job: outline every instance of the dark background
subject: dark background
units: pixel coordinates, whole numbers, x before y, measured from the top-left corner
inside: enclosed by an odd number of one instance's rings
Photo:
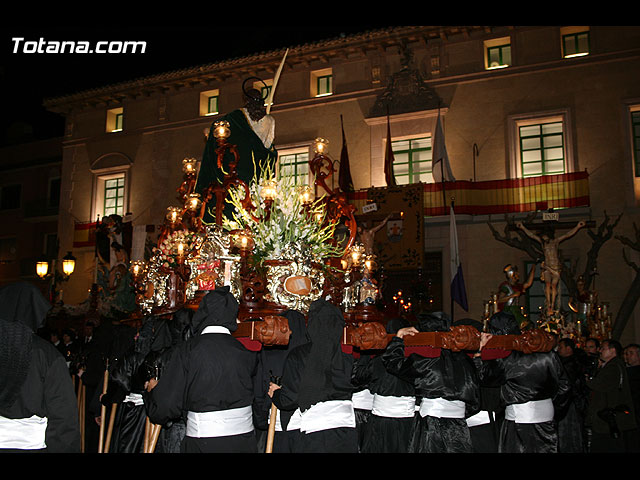
[[[254,54],[376,29],[382,26],[235,26],[169,26],[85,27],[38,25],[21,26],[6,25],[0,27],[0,90],[3,96],[0,126],[0,142],[5,145],[16,141],[7,133],[20,124],[26,124],[32,129],[34,140],[63,135],[64,121],[59,115],[47,111],[42,107],[43,99],[72,94],[81,91],[148,76]],[[41,37],[47,41],[89,41],[92,45],[99,41],[146,41],[145,54],[84,54],[22,53],[23,40],[18,53],[14,53],[14,37],[21,37],[28,41],[38,41]]]

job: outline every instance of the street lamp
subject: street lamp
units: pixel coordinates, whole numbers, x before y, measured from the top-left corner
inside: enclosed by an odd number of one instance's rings
[[[62,266],[63,272],[67,277],[71,275],[74,271],[75,267],[76,259],[71,253],[71,251],[68,251],[67,256],[66,254],[64,258],[63,256]]]
[[[47,258],[43,257],[41,257],[36,263],[36,272],[38,276],[42,279],[44,279],[47,275],[49,267],[49,263]]]

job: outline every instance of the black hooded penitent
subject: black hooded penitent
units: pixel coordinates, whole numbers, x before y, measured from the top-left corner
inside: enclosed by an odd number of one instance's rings
[[[208,326],[223,326],[233,333],[237,328],[237,319],[239,308],[238,303],[234,296],[230,293],[230,286],[224,286],[211,291],[204,296],[192,320],[192,324],[194,327],[194,335],[199,335]]]
[[[0,288],[0,406],[7,407],[14,402],[27,375],[31,359],[32,341],[33,334],[43,325],[47,314],[51,307],[49,303],[35,286],[26,282],[18,282]]]
[[[338,307],[324,300],[320,299],[313,302],[309,310],[309,318],[307,330],[310,341],[310,350],[300,386],[299,397],[299,405],[302,412],[318,402],[326,400],[327,393],[333,391],[332,371],[341,371],[345,369],[343,356],[340,342],[345,323],[342,313]]]

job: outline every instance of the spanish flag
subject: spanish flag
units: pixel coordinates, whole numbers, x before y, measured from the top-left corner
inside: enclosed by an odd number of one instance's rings
[[[96,230],[97,222],[76,222],[74,228],[73,248],[91,247],[95,246],[96,242]]]

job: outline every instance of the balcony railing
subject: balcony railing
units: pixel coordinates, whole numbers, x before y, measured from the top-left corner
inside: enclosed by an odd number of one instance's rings
[[[570,173],[522,178],[475,182],[471,181],[462,181],[424,184],[423,193],[424,215],[430,217],[448,214],[450,205],[453,199],[456,214],[483,215],[517,213],[575,207],[590,206],[589,183],[589,174],[585,171]],[[358,213],[362,212],[362,206],[366,205],[368,200],[368,190],[360,190],[349,195],[350,202],[355,205]]]

